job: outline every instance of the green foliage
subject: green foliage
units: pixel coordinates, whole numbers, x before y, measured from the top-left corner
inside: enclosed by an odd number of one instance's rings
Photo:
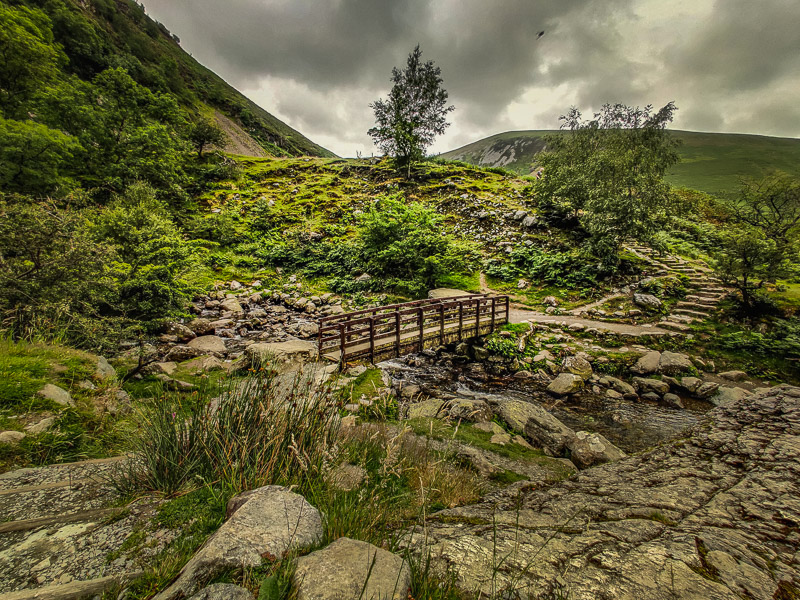
[[[370,104],[375,113],[376,126],[367,131],[378,147],[386,154],[394,157],[398,166],[406,169],[406,176],[410,179],[412,164],[424,158],[426,148],[432,144],[435,137],[443,133],[449,124],[446,120],[447,114],[453,110],[454,106],[446,106],[448,95],[442,85],[441,70],[431,61],[421,62],[421,52],[418,44],[408,57],[406,67],[403,71],[395,67],[392,72],[393,87],[387,100],[380,99]]]
[[[742,351],[755,356],[765,356],[780,357],[786,359],[800,359],[800,323],[795,319],[785,320],[776,318],[766,333],[746,329],[723,334],[716,339],[716,345],[728,350]]]
[[[104,210],[99,213],[94,223],[93,232],[96,238],[115,250],[115,259],[109,265],[109,276],[118,282],[112,304],[124,317],[144,320],[163,319],[180,312],[194,290],[186,277],[190,268],[195,264],[192,244],[186,242],[170,217],[164,204],[155,198],[154,190],[145,184],[138,183],[129,187],[124,196],[119,196]]]
[[[35,193],[42,193],[69,186],[62,175],[65,167],[79,148],[78,141],[62,132],[33,121],[14,121],[0,118],[0,189],[12,192]]]
[[[665,128],[675,110],[674,103],[669,103],[653,114],[651,105],[643,109],[620,105],[605,105],[593,120],[585,121],[574,107],[562,119],[570,133],[546,137],[549,150],[536,156],[536,163],[545,171],[534,185],[542,209],[553,222],[579,222],[590,235],[594,252],[609,264],[615,264],[617,251],[623,240],[629,237],[646,239],[656,231],[659,218],[666,214],[670,201],[669,187],[663,180],[666,170],[678,161],[675,142]]]

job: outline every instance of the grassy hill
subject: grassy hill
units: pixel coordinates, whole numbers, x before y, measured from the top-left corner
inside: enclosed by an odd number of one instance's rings
[[[137,83],[156,93],[173,95],[189,117],[203,116],[213,118],[216,112],[231,120],[261,147],[268,156],[295,156],[304,155],[332,157],[333,153],[318,145],[250,100],[196,60],[181,48],[178,37],[170,33],[165,26],[150,18],[142,5],[132,0],[24,0],[15,2],[0,2],[0,8],[9,8],[27,16],[40,26],[37,30],[55,51],[66,56],[67,61],[59,60],[57,78],[63,81],[73,76],[87,82],[106,69],[123,67]]]
[[[717,195],[725,195],[738,189],[739,179],[749,177],[758,178],[773,170],[797,174],[800,169],[800,139],[738,134],[703,133],[676,130],[672,132],[682,142],[679,152],[683,161],[671,170],[667,178],[674,186],[691,188]],[[501,133],[442,154],[442,158],[464,161],[476,165],[502,167],[521,174],[529,173],[536,154],[545,147],[543,136],[559,131],[533,130]]]

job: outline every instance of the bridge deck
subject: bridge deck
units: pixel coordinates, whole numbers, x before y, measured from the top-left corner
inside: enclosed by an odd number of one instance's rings
[[[509,320],[508,296],[494,297],[483,295],[471,295],[456,298],[432,299],[381,307],[326,317],[320,320],[319,345],[319,356],[339,363],[349,360],[368,360],[372,362],[467,338],[490,333]]]

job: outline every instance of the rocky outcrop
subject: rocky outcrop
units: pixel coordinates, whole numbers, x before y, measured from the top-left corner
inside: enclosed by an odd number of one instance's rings
[[[294,579],[298,600],[347,600],[360,598],[369,599],[402,600],[409,598],[410,574],[409,568],[401,557],[368,543],[347,538],[340,538],[327,547],[300,558],[297,563]]]
[[[155,598],[159,600],[169,600],[188,597],[201,588],[203,584],[225,570],[246,567],[254,568],[260,566],[264,558],[275,560],[289,550],[307,547],[319,541],[323,533],[320,513],[301,496],[278,486],[266,486],[246,493],[232,500],[228,510],[229,518],[185,566],[174,583]]]
[[[645,453],[591,469],[547,489],[537,489],[524,483],[484,499],[481,504],[442,511],[430,517],[426,526],[427,547],[420,534],[414,547],[420,552],[424,546],[439,568],[450,570],[463,590],[502,591],[510,597],[568,597],[572,600],[618,599],[623,600],[721,600],[794,598],[800,593],[800,402],[800,387],[781,386],[717,408],[682,438]],[[503,569],[494,569],[498,557],[503,557]]]

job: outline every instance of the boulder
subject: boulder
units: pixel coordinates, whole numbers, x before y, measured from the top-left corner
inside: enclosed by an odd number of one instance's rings
[[[240,315],[244,313],[244,310],[239,302],[236,298],[227,298],[220,303],[221,309],[226,312],[229,312],[235,315]]]
[[[245,353],[252,366],[258,366],[267,361],[271,362],[273,368],[283,372],[295,369],[305,363],[317,360],[317,344],[307,341],[293,340],[285,342],[265,343],[253,344],[246,349]]]
[[[188,327],[178,323],[172,322],[167,324],[166,329],[167,335],[175,336],[178,342],[184,343],[188,342],[196,337],[196,334]]]
[[[682,402],[680,398],[677,394],[670,393],[666,393],[663,397],[662,401],[664,405],[673,408],[678,408],[683,409],[684,407]]]
[[[0,432],[0,443],[12,445],[15,445],[22,441],[26,437],[25,433],[13,430],[9,430]]]
[[[408,407],[408,419],[419,418],[434,418],[438,416],[444,403],[442,400],[433,398],[424,401],[411,404]]]
[[[177,363],[172,361],[168,361],[166,362],[160,362],[152,363],[144,368],[143,371],[148,374],[159,374],[172,375],[177,369]]]
[[[751,392],[742,388],[734,387],[720,386],[715,394],[709,398],[710,402],[716,406],[724,406],[733,402],[737,402],[752,394]]]
[[[549,361],[553,361],[555,358],[552,353],[545,349],[537,353],[533,358],[533,362]]]
[[[635,388],[631,385],[617,378],[610,376],[605,376],[600,379],[599,383],[608,387],[623,395],[628,394],[635,394],[636,392]]]
[[[52,416],[40,420],[36,423],[32,423],[26,426],[25,429],[28,434],[35,435],[46,431],[53,427],[56,421],[56,417]]]
[[[492,417],[492,412],[487,403],[483,399],[463,398],[455,398],[447,403],[446,409],[450,418],[471,422],[475,422],[490,421]]]
[[[175,362],[180,363],[200,356],[204,353],[196,348],[183,345],[172,346],[164,358],[164,362]]]
[[[50,400],[62,406],[74,406],[74,402],[69,392],[61,387],[51,384],[47,384],[37,393],[41,397]]]
[[[525,436],[529,439],[533,446],[540,448],[547,454],[553,456],[563,456],[576,433],[547,411],[542,408],[540,410],[532,412],[524,427]]]
[[[298,600],[354,600],[358,598],[368,599],[403,600],[409,597],[409,588],[411,581],[410,570],[401,557],[366,542],[341,537],[325,548],[314,552],[297,560],[297,566],[293,578]]]
[[[506,433],[505,430],[496,423],[491,421],[487,421],[473,424],[473,429],[493,434],[501,434]]]
[[[669,384],[663,381],[655,379],[636,377],[633,380],[636,387],[640,392],[645,393],[652,392],[661,395],[668,393],[670,390]]]
[[[492,400],[492,407],[494,411],[509,427],[514,433],[524,433],[526,425],[530,419],[534,418],[542,422],[546,422],[551,415],[544,407],[537,403],[513,399],[500,398]]]
[[[116,371],[108,362],[104,357],[98,356],[96,361],[95,368],[94,376],[99,379],[111,379],[116,377]]]
[[[679,387],[689,393],[694,394],[700,387],[703,383],[701,379],[694,377],[682,377],[679,383]]]
[[[187,346],[196,350],[203,354],[216,354],[221,355],[226,352],[226,348],[224,340],[220,337],[215,335],[207,335],[194,338],[187,345]]]
[[[222,370],[226,368],[225,364],[218,357],[206,355],[207,356],[201,356],[186,362],[181,366],[189,369],[194,372],[205,372],[217,370]]]
[[[565,358],[562,365],[564,372],[572,373],[580,377],[585,381],[589,379],[592,376],[593,372],[591,364],[586,360],[577,356],[570,356]]]
[[[537,223],[537,219],[536,217],[532,215],[527,215],[522,221],[522,226],[528,228],[532,227]]]
[[[722,378],[730,381],[737,382],[741,381],[747,378],[747,374],[745,372],[737,370],[732,370],[719,373],[718,376]]]
[[[584,379],[577,375],[570,373],[561,373],[547,386],[547,391],[555,395],[566,395],[575,393],[584,388]]]
[[[270,561],[281,557],[289,551],[306,547],[319,542],[323,535],[322,521],[319,511],[299,495],[279,486],[265,486],[240,495],[229,502],[229,518],[207,541],[181,571],[173,584],[156,596],[156,600],[172,600],[190,596],[201,588],[203,584],[226,570],[260,567],[264,559]]]
[[[317,336],[319,333],[319,323],[307,322],[305,323],[301,323],[298,328],[298,336],[306,338]]]
[[[668,375],[675,375],[689,370],[693,368],[693,364],[688,356],[684,354],[666,351],[661,354],[661,356],[658,367],[659,372]]]
[[[232,584],[218,583],[210,585],[191,597],[189,600],[255,600],[251,592],[245,588]]]
[[[716,393],[720,386],[717,382],[704,382],[694,391],[694,396],[700,399],[708,399]]]
[[[661,353],[657,351],[650,351],[640,357],[631,369],[632,372],[641,375],[649,375],[658,372],[658,370],[661,358]]]
[[[660,310],[664,303],[658,298],[651,294],[635,293],[633,297],[634,303],[648,310]]]
[[[568,447],[571,454],[571,461],[580,469],[584,469],[594,465],[615,461],[625,457],[627,455],[600,434],[580,431],[575,433],[568,443]]]

